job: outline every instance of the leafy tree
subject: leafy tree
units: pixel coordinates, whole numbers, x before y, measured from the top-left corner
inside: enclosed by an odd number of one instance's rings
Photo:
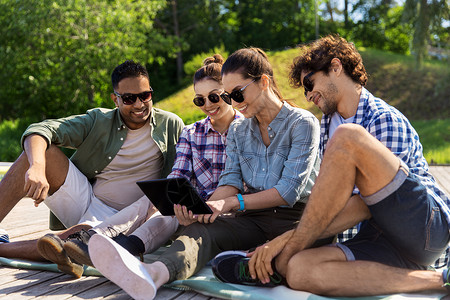
[[[152,32],[154,15],[166,5],[164,0],[129,0],[125,1],[113,0],[66,0],[62,1],[44,0],[0,0],[0,60],[3,66],[0,76],[0,120],[30,116],[37,120],[52,117],[58,117],[82,112],[91,107],[113,105],[109,97],[111,90],[110,75],[114,67],[126,59],[131,59],[144,63],[152,63],[162,58],[154,54],[160,51],[170,49],[171,41],[166,39],[162,35]]]
[[[394,0],[368,0],[370,1],[360,0],[353,8],[353,13],[358,13],[362,15],[362,19],[357,22],[353,32],[354,38],[359,41],[361,41],[362,46],[382,49],[385,45],[387,41],[385,33],[385,23],[383,22],[389,10],[394,4]]]
[[[426,56],[427,46],[430,40],[430,36],[432,32],[440,31],[442,28],[442,20],[450,20],[450,12],[448,2],[448,0],[406,0],[405,5],[405,12],[404,16],[406,20],[414,24],[414,33],[412,46],[416,59],[416,66],[417,68],[421,67],[424,57]],[[448,35],[448,27],[446,30]]]

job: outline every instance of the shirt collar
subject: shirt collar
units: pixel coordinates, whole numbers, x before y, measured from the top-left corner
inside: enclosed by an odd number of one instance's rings
[[[212,125],[210,116],[206,116],[208,117],[204,119],[204,123],[205,129],[204,135],[207,135],[210,131],[215,132],[217,132],[213,127]],[[234,110],[235,112],[234,120],[235,120],[242,117],[236,110]],[[224,134],[227,134],[228,130],[229,129],[227,129]]]
[[[367,102],[368,102],[371,95],[369,91],[363,87],[362,88],[360,98],[355,116],[353,123],[357,124],[361,124],[363,122],[364,118],[364,113]]]
[[[216,132],[215,131],[213,127],[211,121],[211,119],[208,115],[204,122],[205,129],[204,133],[205,137],[210,131]]]
[[[268,126],[269,127],[273,130],[276,131],[284,124],[286,119],[290,113],[292,106],[290,106],[285,100],[281,109],[279,112],[271,122]],[[259,130],[258,121],[256,117],[252,117],[251,120],[251,124],[250,129],[254,132],[258,132],[259,134]]]

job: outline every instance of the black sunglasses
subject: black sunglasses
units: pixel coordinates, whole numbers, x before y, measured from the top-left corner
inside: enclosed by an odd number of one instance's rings
[[[223,93],[221,95],[214,93],[208,95],[208,99],[213,103],[218,103],[220,100],[221,99],[228,104],[231,104],[231,101],[228,96]],[[197,106],[201,107],[201,106],[205,105],[206,100],[205,97],[202,97],[198,96],[193,99],[193,103]]]
[[[114,94],[118,97],[120,97],[125,105],[131,105],[135,103],[138,97],[141,101],[141,102],[146,103],[152,100],[152,97],[153,91],[150,87],[150,90],[137,94],[126,93],[121,95],[115,91],[114,90]]]
[[[244,101],[245,100],[243,94],[244,90],[252,83],[256,81],[256,78],[254,79],[246,85],[240,89],[234,91],[230,93],[225,92],[224,94],[231,100],[232,99],[236,102],[240,103]],[[231,101],[230,102],[231,104]]]
[[[307,97],[307,93],[312,91],[314,87],[314,83],[310,80],[310,78],[315,72],[313,71],[309,73],[303,78],[303,84],[302,82],[304,89],[304,93],[305,97]]]

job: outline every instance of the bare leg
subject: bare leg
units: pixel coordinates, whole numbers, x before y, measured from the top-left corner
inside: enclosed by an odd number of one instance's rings
[[[27,156],[24,151],[10,168],[3,178],[0,182],[0,223],[11,210],[25,195],[24,187],[25,181],[25,174],[29,167]],[[52,194],[59,189],[64,182],[67,175],[69,164],[68,159],[60,149],[52,145],[46,152],[46,174],[50,187],[49,194]]]
[[[440,272],[411,270],[392,267],[374,262],[366,261],[354,261],[348,262],[343,252],[338,247],[323,247],[319,248],[305,250],[293,256],[289,262],[288,267],[287,280],[290,287],[294,289],[306,291],[319,295],[332,296],[362,296],[388,294],[403,292],[434,291],[439,292],[446,292],[446,289],[442,287],[442,275]]]
[[[348,206],[355,183],[358,187],[362,195],[371,195],[387,185],[395,176],[399,168],[400,162],[396,156],[362,127],[354,124],[343,124],[337,129],[326,150],[319,174],[317,178],[304,213],[297,228],[277,260],[277,268],[283,275],[289,259],[297,252],[309,247],[330,227],[334,226],[333,221],[340,219],[336,216],[344,213],[349,217],[359,220],[368,214],[366,205]],[[355,207],[350,215],[345,210],[349,207]]]
[[[25,259],[35,261],[47,261],[39,253],[37,249],[37,239],[33,240],[30,240],[7,243],[0,244],[0,257],[15,258]],[[84,224],[80,224],[72,227],[58,234],[61,239],[65,239],[71,234],[82,230],[83,229],[88,230],[92,226]]]
[[[289,284],[292,288],[304,290],[323,295],[344,296],[352,296],[371,295],[429,290],[444,292],[441,274],[433,271],[422,271],[402,269],[368,261],[355,261],[347,262],[344,254],[340,249],[332,247],[326,247],[304,250],[308,244],[333,224],[334,220],[340,217],[347,206],[354,184],[358,186],[362,195],[371,195],[386,186],[395,176],[399,169],[399,160],[382,144],[361,127],[356,125],[343,125],[338,128],[325,153],[320,172],[313,189],[306,208],[298,227],[277,260],[277,265],[284,270]],[[354,212],[355,216],[364,210],[359,204]]]

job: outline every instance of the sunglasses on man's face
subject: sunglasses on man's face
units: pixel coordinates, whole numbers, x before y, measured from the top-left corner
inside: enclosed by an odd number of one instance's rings
[[[240,103],[244,101],[245,100],[243,94],[244,90],[252,83],[256,81],[256,78],[254,79],[246,85],[240,89],[234,91],[230,93],[225,92],[224,94],[228,97],[236,102]],[[231,104],[231,101],[230,102]]]
[[[210,102],[214,103],[218,103],[220,100],[221,99],[228,104],[231,104],[231,102],[228,96],[223,93],[221,94],[212,93],[207,96]],[[193,102],[195,105],[200,107],[205,105],[206,101],[205,97],[198,96],[193,99]]]
[[[304,89],[304,93],[305,97],[307,97],[307,93],[312,91],[314,88],[314,84],[311,80],[310,78],[315,72],[313,71],[309,73],[303,78],[303,84],[302,82]]]
[[[150,90],[138,94],[126,93],[121,95],[115,91],[114,90],[114,94],[118,97],[121,98],[124,105],[131,105],[135,103],[138,97],[142,101],[140,102],[146,103],[152,100],[152,97],[153,91],[150,87]]]

